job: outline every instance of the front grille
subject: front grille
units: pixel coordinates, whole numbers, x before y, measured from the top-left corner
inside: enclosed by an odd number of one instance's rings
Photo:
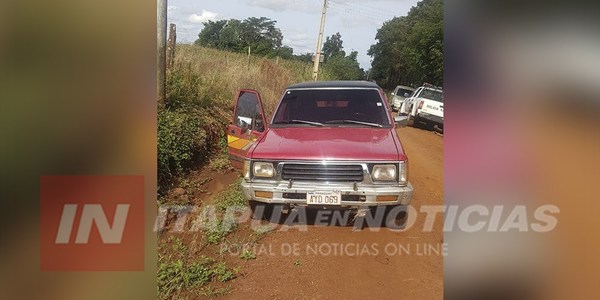
[[[302,181],[316,181],[339,182],[359,182],[363,181],[363,169],[361,165],[332,165],[310,164],[283,164],[281,177],[283,180]]]

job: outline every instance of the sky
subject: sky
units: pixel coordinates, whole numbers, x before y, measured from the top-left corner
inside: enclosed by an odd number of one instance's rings
[[[323,0],[194,0],[168,0],[168,22],[177,24],[177,41],[183,43],[193,43],[203,27],[202,23],[210,20],[237,19],[241,20],[251,17],[266,17],[276,21],[284,36],[283,44],[292,47],[295,55],[310,52],[315,53]],[[375,37],[378,29],[382,26],[384,22],[396,16],[406,15],[412,6],[416,5],[419,0],[329,0],[325,25],[323,43],[327,37],[339,31],[342,37],[344,50],[348,53],[353,50],[359,51],[358,60],[362,68],[369,69],[371,64],[371,57],[366,54],[370,46],[376,43]]]

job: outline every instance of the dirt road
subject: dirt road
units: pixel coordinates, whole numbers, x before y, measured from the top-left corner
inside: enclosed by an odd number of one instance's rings
[[[442,215],[437,215],[432,232],[423,232],[424,217],[420,213],[414,225],[405,231],[397,232],[388,229],[353,231],[351,227],[329,226],[325,227],[308,225],[305,232],[293,227],[286,231],[273,231],[261,240],[255,251],[259,252],[256,259],[241,262],[240,266],[244,271],[243,276],[237,278],[230,293],[224,298],[281,299],[331,299],[368,297],[378,299],[440,299],[443,295],[443,248]],[[443,205],[442,137],[430,131],[408,127],[397,130],[410,161],[409,176],[414,188],[413,206],[418,210],[423,205]]]

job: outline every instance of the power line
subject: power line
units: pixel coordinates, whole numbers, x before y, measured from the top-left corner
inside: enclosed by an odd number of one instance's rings
[[[344,7],[349,10],[350,10],[369,16],[380,19],[387,20],[394,18],[394,15],[392,15],[387,11],[382,10],[362,5],[359,5],[355,3],[347,2],[342,2],[336,1],[331,3],[339,7]]]
[[[349,7],[353,7],[353,8],[362,12],[369,12],[369,13],[377,15],[382,16],[385,18],[390,19],[396,16],[395,14],[390,14],[390,11],[384,9],[378,8],[360,3],[349,1],[331,0],[331,3]]]
[[[342,12],[343,10],[343,13],[370,19],[377,21],[384,22],[388,21],[390,19],[386,19],[386,16],[382,16],[371,12],[366,11],[362,11],[359,9],[354,7],[339,5],[340,4],[336,4],[332,7],[337,11]]]

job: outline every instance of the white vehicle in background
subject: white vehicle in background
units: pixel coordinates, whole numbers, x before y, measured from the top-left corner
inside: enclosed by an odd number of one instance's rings
[[[443,89],[426,83],[420,87],[409,97],[404,100],[399,110],[399,114],[409,115],[409,125],[414,127],[423,124],[427,126],[433,126],[443,130]]]
[[[400,108],[405,99],[409,97],[415,90],[414,88],[406,86],[398,85],[392,93],[392,96],[390,104],[392,108],[394,111],[398,111]]]

